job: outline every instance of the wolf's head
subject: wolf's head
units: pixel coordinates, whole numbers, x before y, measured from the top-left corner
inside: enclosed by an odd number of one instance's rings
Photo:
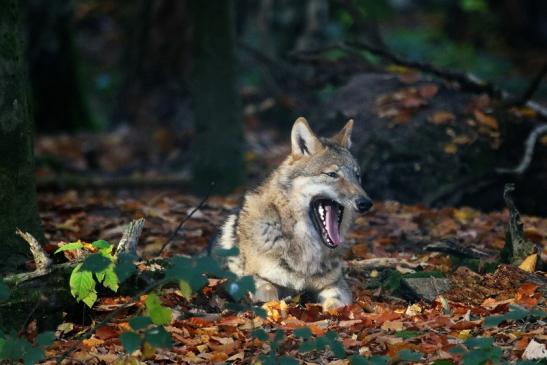
[[[327,247],[334,248],[341,244],[344,236],[351,223],[354,212],[363,213],[369,210],[372,206],[372,202],[361,186],[361,177],[359,165],[349,150],[351,143],[351,136],[353,121],[351,120],[336,134],[330,138],[320,138],[315,135],[304,118],[298,118],[294,123],[291,134],[292,151],[280,170],[279,181],[288,193],[289,203],[293,210],[298,210],[302,216],[310,219],[314,229]]]

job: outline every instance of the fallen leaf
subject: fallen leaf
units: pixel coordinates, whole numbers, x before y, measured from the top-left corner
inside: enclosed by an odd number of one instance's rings
[[[533,254],[524,259],[523,261],[519,266],[520,269],[527,272],[534,272],[536,268],[538,256],[537,254]]]
[[[473,114],[478,123],[483,126],[487,127],[494,130],[498,130],[499,126],[498,122],[497,121],[494,117],[487,115],[478,110],[475,110]]]
[[[545,344],[544,344],[537,342],[533,339],[528,343],[528,345],[522,355],[522,359],[529,360],[538,360],[547,358],[547,350]]]
[[[425,98],[431,98],[437,94],[439,89],[438,85],[434,83],[425,83],[427,84],[423,84],[418,87],[418,91],[420,95],[421,96]]]
[[[395,331],[397,332],[403,330],[404,326],[402,321],[395,320],[397,321],[387,321],[382,324],[381,329],[387,331]]]
[[[445,145],[444,143],[443,149],[446,154],[456,154],[458,150],[458,148],[456,144],[452,143],[446,143]]]
[[[450,112],[446,111],[438,111],[431,115],[428,119],[428,121],[436,125],[440,125],[448,123],[452,121],[456,118],[454,114]]]

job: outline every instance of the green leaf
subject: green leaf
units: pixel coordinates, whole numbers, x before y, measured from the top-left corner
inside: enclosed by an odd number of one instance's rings
[[[487,327],[496,327],[501,323],[507,319],[505,316],[501,315],[494,315],[496,316],[492,316],[486,317],[483,323],[484,326]]]
[[[299,363],[295,358],[287,356],[281,356],[278,361],[280,365],[299,365]]]
[[[397,359],[404,361],[417,361],[421,360],[423,356],[422,353],[413,351],[411,350],[406,349],[399,351],[397,354]]]
[[[419,336],[420,334],[420,332],[416,331],[406,330],[402,330],[395,333],[396,338],[397,337],[405,339],[408,339]]]
[[[251,276],[244,276],[235,282],[230,282],[226,283],[228,293],[230,294],[235,301],[241,300],[246,294],[250,292],[254,293],[256,289],[255,287],[254,278]]]
[[[152,324],[152,321],[150,317],[146,316],[137,316],[132,318],[128,321],[130,326],[136,331],[144,328]]]
[[[262,329],[259,328],[252,331],[251,334],[252,336],[262,341],[266,341],[268,340],[268,336],[266,332]]]
[[[153,323],[157,325],[168,325],[171,321],[172,313],[171,309],[163,306],[159,297],[154,293],[148,295],[145,303],[147,309],[147,313],[151,318]]]
[[[350,365],[368,365],[369,363],[369,361],[362,356],[360,355],[354,355],[350,357]]]
[[[83,246],[84,245],[80,242],[73,242],[64,245],[58,248],[54,253],[55,254],[56,254],[63,251],[81,249]]]
[[[127,253],[123,253],[116,257],[117,259],[115,267],[115,272],[118,278],[119,282],[123,282],[133,275],[135,273],[136,269],[134,262],[136,260],[136,256],[132,254]]]
[[[307,340],[309,341],[302,342],[299,346],[298,351],[302,353],[308,352],[316,350],[316,342],[313,340]]]
[[[253,312],[258,316],[264,319],[266,319],[268,314],[267,315],[267,311],[264,308],[255,306],[253,306],[252,309]]]
[[[154,347],[159,348],[172,348],[172,340],[170,335],[163,327],[159,326],[148,330],[144,334],[144,338],[148,343]]]
[[[235,256],[239,255],[239,248],[234,246],[235,247],[233,247],[229,249],[225,249],[217,248],[214,250],[214,254],[221,257],[226,257]]]
[[[312,333],[309,327],[301,327],[303,328],[298,328],[294,330],[293,335],[299,337],[306,339],[311,337],[312,335]]]
[[[277,330],[275,333],[274,338],[274,342],[279,342],[283,340],[285,336],[285,334],[283,330]]]
[[[473,337],[468,339],[463,343],[469,348],[480,348],[491,347],[493,344],[493,339],[488,337]]]
[[[139,335],[133,332],[125,332],[120,335],[120,341],[124,347],[126,352],[130,354],[139,349],[140,349],[141,345],[141,341],[142,341]]]
[[[90,271],[95,273],[100,272],[104,270],[111,264],[111,260],[103,255],[102,253],[95,253],[86,257],[81,268],[82,271]]]
[[[329,345],[331,349],[335,356],[341,359],[345,358],[346,357],[346,353],[344,347],[341,342],[340,342],[337,340],[333,340]]]
[[[100,272],[95,274],[99,282],[103,284],[105,287],[110,289],[116,293],[119,287],[119,281],[117,276],[115,272],[114,271],[114,266],[112,263],[108,268]]]
[[[91,308],[97,298],[95,287],[95,281],[92,272],[88,271],[81,271],[82,263],[79,263],[73,270],[70,277],[69,283],[71,291],[72,296],[78,301],[82,301]]]
[[[184,280],[189,281],[193,274],[193,264],[191,259],[185,257],[179,256],[173,256],[169,261],[168,267],[165,272],[165,279],[172,281]]]
[[[0,283],[0,301],[3,301],[8,299],[10,295],[10,291],[8,286],[4,283],[1,280]]]
[[[39,346],[46,347],[51,345],[55,339],[55,333],[51,331],[41,332],[36,338],[36,341]]]
[[[183,297],[187,300],[190,301],[192,298],[192,289],[190,285],[187,281],[183,280],[180,280],[179,283],[179,288]]]
[[[104,254],[111,254],[113,246],[106,241],[104,240],[97,240],[92,243],[92,246]]]
[[[40,348],[31,347],[24,353],[23,360],[25,365],[34,365],[41,361],[45,359],[44,351]]]

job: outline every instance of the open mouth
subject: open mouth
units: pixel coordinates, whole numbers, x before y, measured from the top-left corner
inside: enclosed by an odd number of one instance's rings
[[[317,198],[312,200],[310,213],[315,226],[325,245],[330,248],[334,248],[340,245],[342,241],[340,234],[340,225],[343,217],[344,207],[331,199]]]

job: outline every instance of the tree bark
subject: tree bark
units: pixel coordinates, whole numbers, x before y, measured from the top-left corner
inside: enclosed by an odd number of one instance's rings
[[[31,255],[27,244],[15,234],[16,228],[29,232],[39,240],[44,240],[37,208],[37,201],[34,177],[34,167],[32,133],[32,118],[29,107],[28,90],[22,42],[19,1],[15,0],[1,0],[0,25],[0,255],[2,259],[0,265],[0,273],[14,270],[19,266]]]
[[[193,149],[193,162],[194,184],[196,191],[203,193],[208,190],[211,182],[216,183],[215,193],[226,193],[241,185],[244,179],[244,164],[242,151],[243,141],[243,132],[239,96],[236,83],[235,31],[233,1],[201,1],[193,0],[192,4],[193,18],[195,22],[194,35],[193,70],[191,80],[195,134]]]
[[[74,39],[74,32],[71,19],[73,10],[71,1],[59,0],[30,0],[26,2],[28,30],[28,38],[27,51],[29,59],[31,85],[33,93],[34,115],[38,129],[43,131],[93,129],[97,126],[93,119],[85,92],[81,72],[80,62]]]

